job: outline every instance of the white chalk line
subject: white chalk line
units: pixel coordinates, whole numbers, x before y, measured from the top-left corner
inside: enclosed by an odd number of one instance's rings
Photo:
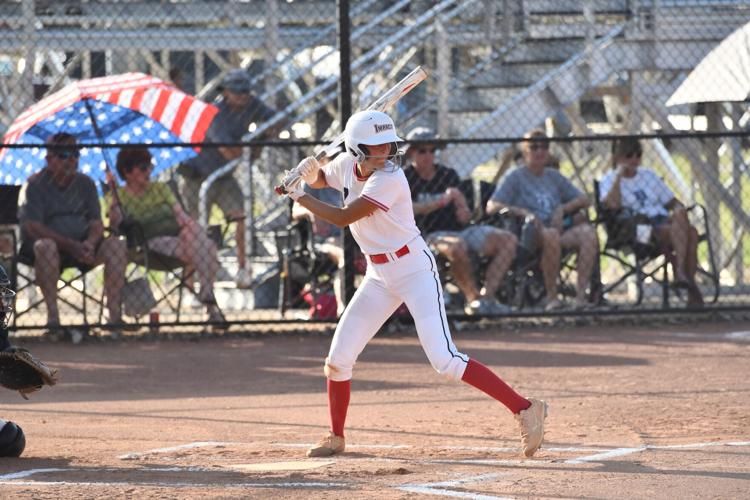
[[[73,468],[40,468],[0,475],[0,485],[7,486],[101,486],[105,487],[128,486],[235,489],[240,488],[287,488],[291,489],[304,488],[338,488],[352,486],[348,483],[326,482],[291,482],[271,483],[257,482],[227,483],[144,481],[109,481],[105,482],[87,481],[48,481],[20,480],[42,473],[63,473],[76,472],[82,470]],[[499,497],[449,489],[465,484],[493,479],[504,474],[492,473],[449,481],[431,483],[398,485],[392,487],[402,491],[420,494],[461,498],[476,500],[505,500],[505,497]],[[750,441],[712,442],[669,445],[650,445],[638,447],[623,447],[599,452],[592,455],[570,459],[563,463],[569,464],[578,464],[604,460],[649,450],[692,449],[727,446],[741,447],[750,446]],[[423,463],[462,463],[480,465],[548,465],[553,462],[549,460],[483,460],[431,460]],[[197,467],[164,467],[160,468],[145,468],[124,470],[112,468],[86,469],[86,472],[143,472],[147,473],[162,472],[216,472],[216,469]],[[246,443],[197,442],[173,447],[156,449],[161,450],[189,449],[204,446],[238,444]],[[559,447],[546,449],[544,451],[599,451],[596,449],[581,447]],[[370,445],[381,447],[395,446],[409,449],[410,445]],[[480,451],[483,447],[466,447]],[[488,447],[490,451],[498,448]]]
[[[687,338],[711,340],[722,339],[745,342],[750,342],[750,331],[737,331],[733,332],[722,333],[718,335],[710,333],[671,332],[663,332],[662,335],[668,336],[672,336],[680,338]]]
[[[118,456],[117,458],[123,460],[130,460],[139,458],[147,455],[169,453],[186,449],[215,446],[219,446],[240,445],[245,443],[232,442],[203,441],[205,442],[196,442],[170,447],[160,448],[139,452],[130,453]]]
[[[456,491],[448,488],[455,488],[466,484],[492,480],[507,474],[494,473],[475,476],[471,476],[455,480],[418,484],[412,484],[402,485],[394,488],[402,491],[437,496],[445,496],[457,498],[465,498],[475,500],[511,500],[506,498],[463,491]]]
[[[132,486],[187,488],[209,488],[226,489],[249,488],[277,488],[301,489],[312,488],[338,488],[350,486],[349,484],[343,483],[254,483],[250,482],[246,483],[200,483],[178,482],[163,482],[111,481],[107,482],[77,481],[0,481],[0,485],[7,486],[97,486],[105,487]]]
[[[145,473],[164,472],[218,472],[214,469],[197,467],[165,467],[161,468],[120,469],[110,468],[77,469],[73,468],[49,468],[35,469],[0,475],[0,485],[16,486],[142,486],[183,488],[184,487],[211,488],[335,488],[349,486],[345,483],[327,482],[288,482],[276,483],[254,482],[232,483],[216,483],[145,481],[109,481],[105,482],[89,481],[21,481],[17,480],[30,477],[37,474],[60,472],[66,473],[82,471],[99,473],[114,472],[141,472]]]
[[[592,455],[567,460],[563,463],[570,464],[576,464],[597,461],[602,461],[610,458],[624,456],[635,453],[639,453],[648,450],[692,449],[698,449],[710,447],[731,446],[750,446],[750,441],[738,441],[734,442],[708,442],[673,445],[646,445],[638,447],[623,447]]]

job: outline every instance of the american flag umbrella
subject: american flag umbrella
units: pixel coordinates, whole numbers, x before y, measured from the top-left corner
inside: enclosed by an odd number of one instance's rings
[[[0,151],[0,180],[5,184],[21,184],[32,174],[45,166],[46,149],[41,146],[50,135],[60,132],[67,132],[77,137],[79,144],[122,144],[197,143],[202,141],[210,124],[217,112],[217,108],[181,91],[173,86],[155,77],[140,73],[128,73],[119,75],[77,81],[37,102],[18,116],[4,136],[3,143],[37,145],[29,148],[5,148]],[[108,165],[114,166],[118,148],[82,147],[80,151],[79,170],[93,178],[98,183],[104,180]],[[152,148],[155,174],[197,154],[193,148],[180,146]]]

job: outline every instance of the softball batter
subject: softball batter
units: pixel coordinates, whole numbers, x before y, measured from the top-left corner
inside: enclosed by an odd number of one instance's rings
[[[364,347],[401,303],[405,303],[414,319],[420,342],[433,367],[437,372],[472,385],[504,404],[514,415],[520,427],[524,455],[530,458],[542,444],[547,406],[543,400],[522,397],[485,366],[457,350],[452,340],[445,314],[442,289],[435,260],[415,224],[408,182],[397,161],[399,138],[391,117],[379,111],[365,111],[354,114],[348,121],[344,131],[346,152],[322,167],[312,156],[304,159],[298,167],[304,181],[313,188],[332,187],[344,193],[345,207],[337,208],[305,194],[301,187],[289,193],[290,197],[318,216],[340,227],[350,226],[351,232],[368,261],[365,277],[344,312],[337,326],[324,367],[326,377],[331,427],[330,432],[306,452],[308,457],[321,457],[343,452],[345,448],[344,427],[349,402],[353,367]]]

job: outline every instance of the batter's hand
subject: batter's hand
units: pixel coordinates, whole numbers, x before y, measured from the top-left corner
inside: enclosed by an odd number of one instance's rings
[[[320,165],[316,158],[312,156],[308,156],[299,163],[296,168],[302,178],[306,184],[311,185],[316,181],[318,177],[318,173],[320,169]]]
[[[300,197],[305,195],[306,193],[300,183],[295,186],[290,190],[286,193],[292,200],[297,201]]]

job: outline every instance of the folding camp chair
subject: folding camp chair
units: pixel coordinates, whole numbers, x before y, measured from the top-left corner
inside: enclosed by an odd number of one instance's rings
[[[650,282],[658,286],[661,293],[661,307],[669,308],[671,294],[681,301],[686,299],[686,291],[671,287],[669,267],[674,268],[674,254],[670,246],[651,237],[646,241],[639,240],[637,236],[638,217],[626,209],[609,210],[601,204],[599,181],[594,181],[594,187],[597,224],[603,226],[606,236],[606,242],[600,253],[600,261],[604,258],[606,262],[600,262],[600,268],[608,270],[619,265],[621,271],[614,279],[603,284],[602,291],[604,295],[623,291],[629,281],[635,284],[635,296],[634,305],[638,306],[643,302],[646,284]],[[706,244],[705,261],[703,265],[699,264],[696,274],[696,282],[703,293],[705,302],[716,303],[720,292],[719,278],[709,232],[709,226],[705,209],[702,205],[696,204],[687,208],[691,221],[698,230],[699,244]]]

